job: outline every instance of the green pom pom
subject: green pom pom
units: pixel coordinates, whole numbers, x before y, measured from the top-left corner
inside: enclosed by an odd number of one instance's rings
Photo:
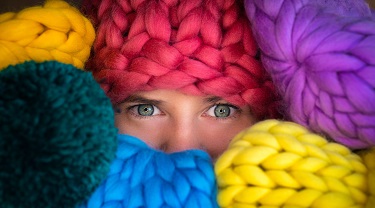
[[[114,115],[110,101],[90,73],[79,70],[73,66],[52,61],[42,63],[28,62],[6,68],[0,72],[0,207],[73,207],[88,198],[108,173],[111,162],[114,158],[117,146],[117,131],[114,125]]]

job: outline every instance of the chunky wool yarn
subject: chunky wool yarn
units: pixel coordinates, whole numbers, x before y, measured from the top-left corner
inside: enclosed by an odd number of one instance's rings
[[[366,205],[365,208],[370,208],[375,207],[375,148],[370,148],[372,149],[360,151],[358,154],[361,156],[364,162],[364,163],[368,169],[368,173],[367,176],[369,192],[370,195]]]
[[[215,165],[215,171],[219,188],[218,195],[218,203],[220,207],[276,207],[323,208],[364,207],[368,200],[368,183],[367,176],[368,170],[360,156],[351,152],[347,147],[337,143],[330,143],[322,137],[309,131],[299,124],[274,120],[267,120],[258,123],[244,131],[234,138],[227,151],[220,157]]]
[[[255,38],[260,47],[262,54],[262,62],[270,74],[282,97],[287,108],[287,112],[292,120],[309,128],[314,132],[324,134],[336,141],[352,149],[372,148],[375,144],[375,20],[365,1],[343,0],[327,1],[321,0],[317,1],[269,0],[246,0],[245,5]]]
[[[108,173],[110,165],[115,155],[117,144],[117,130],[114,125],[114,114],[110,101],[90,73],[79,70],[71,65],[52,61],[40,63],[31,61],[20,64],[10,66],[0,71],[0,207],[23,207],[38,208],[73,207],[88,198]]]
[[[128,135],[118,135],[119,145],[116,155],[116,159],[112,162],[111,169],[107,177],[87,202],[80,207],[95,208],[111,207],[122,208],[127,208],[146,207],[151,208],[172,207],[176,208],[181,207],[197,207],[212,208],[217,207],[216,196],[217,191],[216,188],[215,177],[211,160],[207,153],[199,150],[191,150],[169,154],[152,149],[139,139]]]
[[[97,30],[97,38],[94,44],[94,52],[86,67],[92,72],[114,104],[121,102],[131,94],[137,91],[143,91],[157,89],[174,89],[194,95],[215,95],[235,104],[242,105],[248,104],[252,107],[254,114],[260,118],[277,115],[276,103],[278,99],[275,94],[273,85],[257,57],[258,48],[252,36],[247,18],[243,9],[242,1],[202,0],[174,0],[170,1],[144,0],[126,1],[104,0],[84,0],[82,9],[92,20]]]
[[[72,64],[79,68],[83,68],[84,64],[89,57],[91,48],[95,37],[95,31],[90,21],[75,8],[64,1],[58,0],[47,0],[43,6],[37,6],[24,9],[17,13],[9,12],[0,15],[0,70],[10,65],[14,65],[25,61],[32,60],[37,62],[41,62],[49,60],[55,60],[63,63]]]

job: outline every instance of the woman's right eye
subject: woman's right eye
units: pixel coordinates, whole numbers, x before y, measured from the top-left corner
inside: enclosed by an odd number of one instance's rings
[[[161,113],[161,111],[155,106],[151,104],[139,104],[137,105],[132,106],[128,109],[134,114],[140,116],[145,116],[145,117],[149,116],[160,115]]]

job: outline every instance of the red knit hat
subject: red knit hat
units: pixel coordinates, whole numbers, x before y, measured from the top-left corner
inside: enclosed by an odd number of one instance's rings
[[[242,1],[225,0],[83,0],[83,11],[92,19],[97,31],[97,38],[94,44],[93,54],[86,67],[93,72],[93,74],[114,104],[120,103],[134,92],[158,89],[177,89],[185,93],[196,95],[211,95],[218,96],[234,104],[241,105],[250,105],[255,115],[259,118],[272,117],[276,115],[276,96],[274,87],[269,77],[264,70],[257,56],[258,48],[251,33],[249,23],[245,15]]]

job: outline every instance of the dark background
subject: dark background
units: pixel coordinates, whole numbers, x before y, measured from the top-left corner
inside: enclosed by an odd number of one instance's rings
[[[16,12],[24,8],[36,5],[42,5],[44,2],[44,0],[0,0],[0,13],[3,13],[8,11],[12,11]],[[79,6],[81,1],[82,0],[65,0],[75,6]],[[375,0],[367,0],[372,8],[375,8]]]

